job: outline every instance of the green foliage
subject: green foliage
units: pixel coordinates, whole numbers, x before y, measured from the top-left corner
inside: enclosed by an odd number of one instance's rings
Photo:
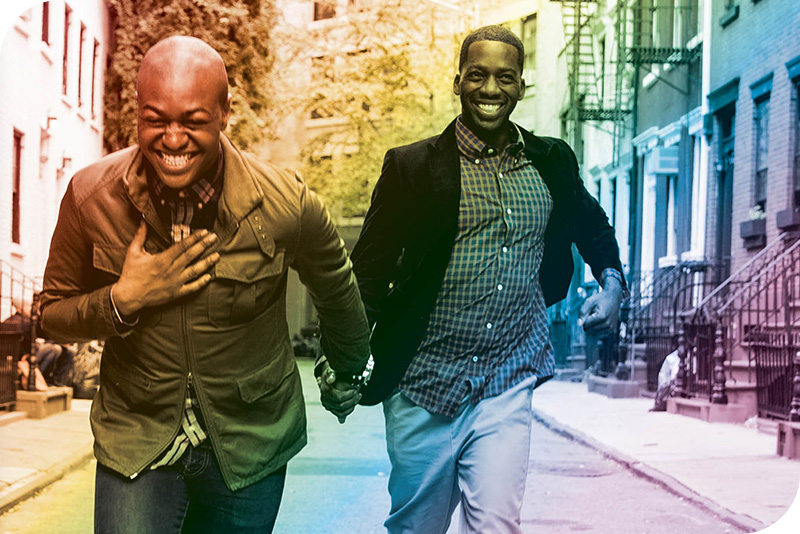
[[[116,20],[115,38],[106,76],[104,146],[110,152],[126,147],[136,142],[136,76],[144,53],[159,40],[172,35],[190,35],[204,40],[221,54],[226,64],[232,97],[232,112],[226,134],[239,146],[245,148],[264,138],[268,130],[273,103],[270,99],[270,73],[274,58],[270,47],[273,27],[277,17],[271,0],[107,0]]]
[[[303,175],[311,187],[320,193],[336,217],[355,217],[364,215],[368,207],[372,189],[379,176],[384,155],[389,148],[410,143],[438,133],[458,113],[457,101],[452,93],[452,81],[456,71],[458,46],[461,35],[452,21],[444,23],[440,17],[454,18],[452,12],[441,13],[440,9],[420,0],[376,0],[370,3],[351,3],[346,16],[312,24],[304,39],[294,38],[295,52],[289,55],[289,62],[310,61],[311,75],[302,90],[291,90],[286,105],[287,109],[301,110],[305,117],[319,120],[306,122],[317,131],[303,149]]]

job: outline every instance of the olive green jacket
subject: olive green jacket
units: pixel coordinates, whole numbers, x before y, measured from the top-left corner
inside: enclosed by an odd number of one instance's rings
[[[153,254],[170,246],[169,233],[157,215],[148,192],[141,153],[136,146],[112,154],[75,174],[62,202],[46,268],[41,301],[42,328],[56,342],[106,339],[100,374],[101,387],[92,405],[91,422],[95,438],[95,455],[100,463],[132,479],[167,448],[179,431],[186,390],[190,381],[195,387],[208,432],[226,484],[232,491],[252,484],[283,465],[306,444],[306,419],[300,380],[289,337],[285,311],[287,268],[292,266],[308,288],[320,318],[323,348],[334,370],[350,374],[360,373],[369,354],[367,321],[345,249],[321,200],[295,175],[255,161],[253,157],[240,152],[222,136],[225,166],[223,187],[214,228],[220,239],[207,253],[219,251],[222,258],[214,268],[212,281],[200,291],[167,304],[142,310],[137,326],[127,334],[115,331],[109,297],[110,286],[119,278],[128,246],[143,217],[149,227],[145,249]]]

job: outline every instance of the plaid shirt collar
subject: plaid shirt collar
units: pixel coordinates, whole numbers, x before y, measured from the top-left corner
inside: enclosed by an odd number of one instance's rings
[[[462,121],[462,115],[456,119],[455,130],[457,144],[459,151],[467,157],[471,159],[490,157],[496,154],[496,149],[485,143],[476,136]],[[524,148],[524,140],[518,127],[514,123],[509,121],[509,143],[506,149],[510,155],[518,155]]]
[[[188,188],[178,191],[166,187],[162,180],[153,173],[147,173],[148,180],[150,181],[154,195],[154,201],[163,205],[168,204],[172,206],[180,199],[189,195],[191,200],[196,200],[200,203],[205,205],[212,201],[219,199],[221,193],[224,173],[224,158],[222,148],[220,143],[218,154],[218,161],[217,168],[214,175],[210,178],[204,177],[193,183]]]

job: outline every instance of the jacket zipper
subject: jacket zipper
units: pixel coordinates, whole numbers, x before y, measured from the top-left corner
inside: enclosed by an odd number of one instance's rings
[[[193,376],[191,370],[187,374],[187,386],[183,397],[182,402],[185,403],[186,396],[188,395],[193,382]],[[129,479],[132,480],[136,478],[142,471],[138,471],[129,476]],[[146,463],[145,467],[146,467],[152,464],[155,458]],[[181,431],[179,426],[178,433]],[[183,406],[182,410],[186,408]],[[175,438],[173,437],[171,443]],[[187,366],[188,364],[188,358],[187,360]],[[155,457],[158,458],[158,456]]]

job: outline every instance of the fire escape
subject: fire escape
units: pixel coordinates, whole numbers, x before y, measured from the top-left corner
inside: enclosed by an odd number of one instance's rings
[[[707,400],[713,404],[736,404],[764,418],[800,421],[800,356],[800,296],[800,241],[796,232],[784,232],[724,280],[720,274],[731,272],[720,257],[718,265],[680,265],[653,273],[650,294],[642,290],[642,297],[632,303],[632,316],[640,320],[641,332],[634,340],[644,344],[650,373],[655,373],[666,355],[675,350],[680,361],[676,387],[676,396]],[[657,77],[665,65],[671,68],[690,65],[701,57],[700,46],[690,46],[688,27],[697,22],[696,1],[675,0],[674,5],[656,0],[629,0],[626,8],[631,21],[632,39],[624,57],[633,68],[633,132],[637,127],[640,74],[647,69]],[[634,280],[632,285],[642,287],[641,280]]]
[[[624,133],[626,119],[631,115],[630,100],[630,83],[626,76],[626,54],[629,26],[626,17],[628,11],[618,5],[615,15],[615,49],[611,54],[606,53],[605,46],[597,41],[593,33],[600,7],[598,0],[551,0],[560,2],[565,44],[559,55],[565,55],[568,80],[568,100],[562,115],[566,128],[568,140],[580,155],[581,130],[583,122],[611,123],[613,129],[614,149],[614,163],[618,162],[622,140],[626,137]],[[611,57],[608,65],[613,72],[606,73],[606,56]]]

